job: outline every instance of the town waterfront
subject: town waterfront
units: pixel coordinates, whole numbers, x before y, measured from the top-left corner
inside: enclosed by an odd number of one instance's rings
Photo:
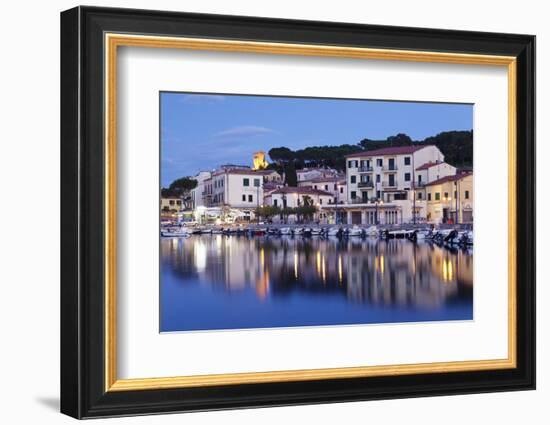
[[[214,234],[210,235],[195,235],[185,238],[162,238],[160,242],[161,280],[160,294],[161,298],[160,332],[288,327],[460,320],[473,320],[473,258],[471,249],[452,249],[429,242],[414,243],[405,239],[351,238],[307,238],[284,236],[264,236],[256,237]]]

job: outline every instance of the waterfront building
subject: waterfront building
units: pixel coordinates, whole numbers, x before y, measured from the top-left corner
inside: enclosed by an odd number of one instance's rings
[[[160,206],[161,212],[170,213],[175,213],[179,212],[183,210],[183,202],[181,198],[173,196],[167,197],[161,197]]]
[[[299,186],[301,181],[302,182],[310,180],[319,178],[334,177],[338,175],[337,170],[326,168],[305,168],[300,170],[296,170],[297,180]]]
[[[344,204],[323,208],[334,213],[337,222],[352,224],[384,224],[417,223],[425,221],[427,217],[425,185],[434,180],[456,173],[456,168],[444,162],[444,156],[435,145],[412,145],[386,148],[350,154],[346,158],[346,195]]]
[[[468,172],[443,177],[426,184],[424,188],[426,192],[427,208],[427,221],[435,223],[473,223],[474,200],[473,187],[473,174]]]
[[[316,207],[317,211],[314,215],[313,220],[325,223],[327,219],[326,212],[322,209],[324,205],[330,205],[334,203],[334,198],[332,193],[308,187],[290,187],[286,186],[275,190],[266,197],[266,204],[281,208],[294,208],[307,205],[311,205]],[[294,221],[297,217],[291,217],[290,222]]]
[[[332,176],[326,176],[305,180],[298,181],[298,187],[310,187],[314,189],[321,190],[328,192],[332,194],[334,198],[334,203],[344,203],[346,199],[346,180],[345,175],[336,175]]]
[[[207,171],[201,171],[193,177],[197,182],[197,186],[190,191],[191,201],[191,208],[194,210],[199,207],[205,206],[204,199],[205,185],[205,181],[211,178],[211,172]]]

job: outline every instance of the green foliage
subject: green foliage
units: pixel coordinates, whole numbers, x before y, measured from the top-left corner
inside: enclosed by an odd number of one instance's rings
[[[183,177],[178,179],[177,179],[171,183],[168,189],[174,191],[178,191],[185,192],[189,191],[193,189],[197,186],[197,181],[194,179],[190,177]]]
[[[457,167],[471,167],[473,164],[473,131],[451,131],[439,133],[435,136],[429,137],[418,143],[421,144],[432,144],[437,146],[445,156],[445,161],[450,164]]]
[[[317,211],[317,207],[313,205],[304,205],[293,208],[293,213],[297,215],[299,221],[301,221],[307,219],[312,220],[313,216]]]
[[[161,197],[186,197],[189,193],[190,190],[194,189],[197,185],[197,181],[190,177],[184,177],[177,179],[170,184],[168,188],[161,188]]]
[[[285,163],[284,169],[285,179],[285,183],[287,186],[296,187],[297,185],[297,177],[295,164],[294,162],[290,162],[286,164]]]
[[[290,186],[296,186],[295,170],[310,167],[325,167],[332,168],[342,171],[346,168],[346,156],[357,152],[374,150],[388,147],[435,144],[445,156],[446,162],[458,167],[471,167],[473,160],[473,131],[450,131],[440,133],[422,140],[413,141],[410,136],[400,133],[382,140],[374,140],[366,138],[353,145],[348,144],[332,146],[313,146],[294,151],[285,147],[272,148],[268,153],[274,162],[273,168],[286,173],[286,183]]]
[[[266,219],[269,219],[276,215],[281,213],[281,209],[280,208],[276,206],[275,206],[268,205],[257,208],[256,207],[255,213],[257,216],[262,217]]]

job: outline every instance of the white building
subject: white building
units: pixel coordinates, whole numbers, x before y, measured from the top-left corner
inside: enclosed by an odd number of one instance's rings
[[[314,189],[320,190],[331,193],[335,199],[334,203],[335,202],[343,203],[347,200],[346,179],[344,175],[338,175],[334,176],[327,176],[319,177],[307,180],[298,181],[298,187],[310,187]]]
[[[338,175],[337,171],[333,169],[323,168],[305,168],[300,170],[296,170],[297,180],[299,186],[300,182],[306,181],[319,178],[334,177]]]
[[[343,222],[350,224],[397,224],[407,222],[418,222],[426,219],[426,200],[424,185],[438,178],[455,174],[456,168],[444,163],[444,156],[436,146],[432,145],[413,146],[392,147],[356,153],[346,157],[346,203],[342,206],[329,206],[324,209],[341,212]]]
[[[271,205],[283,208],[293,208],[306,205],[309,201],[309,205],[320,206],[333,204],[334,198],[332,193],[307,187],[286,187],[283,187],[276,190],[271,193],[269,201],[269,205]]]
[[[205,206],[204,199],[203,195],[205,191],[205,181],[211,177],[211,172],[207,171],[200,171],[194,178],[197,182],[197,186],[189,192],[191,195],[192,209],[199,207]]]

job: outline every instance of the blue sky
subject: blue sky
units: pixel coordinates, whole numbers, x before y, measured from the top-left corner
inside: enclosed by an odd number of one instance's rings
[[[311,146],[354,144],[365,138],[380,139],[399,133],[406,133],[414,140],[420,140],[443,131],[458,130],[471,130],[473,126],[473,105],[458,104],[424,103],[333,99],[297,98],[260,96],[220,95],[173,93],[162,92],[161,97],[161,182],[164,187],[177,178],[195,174],[201,170],[209,170],[226,163],[251,165],[253,152],[284,146],[294,150]]]

